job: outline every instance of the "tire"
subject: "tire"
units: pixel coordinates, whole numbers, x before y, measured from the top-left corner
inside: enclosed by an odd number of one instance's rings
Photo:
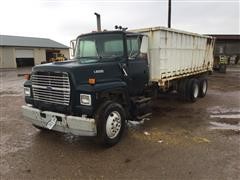
[[[188,80],[187,79],[184,79],[180,80],[180,81],[177,88],[178,93],[184,98],[186,98],[186,93],[187,95],[186,91],[187,85]]]
[[[111,101],[107,101],[100,105],[100,107],[97,112],[95,117],[97,126],[97,141],[101,144],[110,147],[118,143],[120,140],[122,136],[123,132],[125,128],[125,123],[126,117],[125,112],[122,106],[118,103]]]
[[[199,80],[199,96],[198,97],[202,98],[207,94],[208,84],[208,80],[206,78],[202,78],[200,79]]]
[[[226,64],[220,64],[219,67],[219,72],[222,73],[226,73],[226,68],[227,68]]]
[[[189,79],[187,83],[186,93],[188,94],[186,94],[187,100],[189,100],[191,102],[196,102],[197,99],[199,94],[199,83],[197,79],[193,78],[191,79]]]

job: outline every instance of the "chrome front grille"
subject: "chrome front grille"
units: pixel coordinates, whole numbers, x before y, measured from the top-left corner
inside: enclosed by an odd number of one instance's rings
[[[34,100],[57,104],[65,105],[69,105],[70,101],[70,84],[69,77],[67,73],[44,72],[37,72],[32,75],[31,78],[32,83],[33,95]]]

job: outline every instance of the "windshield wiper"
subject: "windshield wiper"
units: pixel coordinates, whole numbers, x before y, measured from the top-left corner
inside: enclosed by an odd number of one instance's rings
[[[84,56],[80,57],[76,57],[76,59],[80,60],[81,63],[85,63],[98,62],[100,61],[100,58],[96,56]]]
[[[119,55],[121,56],[117,56],[113,55],[114,56],[101,56],[101,59],[106,59],[104,58],[108,59],[112,59],[116,60],[123,57],[124,56]]]

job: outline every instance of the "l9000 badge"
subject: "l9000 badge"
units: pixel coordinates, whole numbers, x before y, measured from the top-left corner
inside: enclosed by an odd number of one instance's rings
[[[94,72],[93,70],[94,74],[104,73],[104,70],[102,69],[98,70],[94,70]]]

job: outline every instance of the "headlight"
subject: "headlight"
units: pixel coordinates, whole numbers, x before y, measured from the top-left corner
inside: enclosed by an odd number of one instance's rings
[[[25,96],[31,96],[31,89],[28,87],[24,87],[24,92]]]
[[[87,94],[80,94],[80,104],[85,105],[91,106],[91,95]]]

